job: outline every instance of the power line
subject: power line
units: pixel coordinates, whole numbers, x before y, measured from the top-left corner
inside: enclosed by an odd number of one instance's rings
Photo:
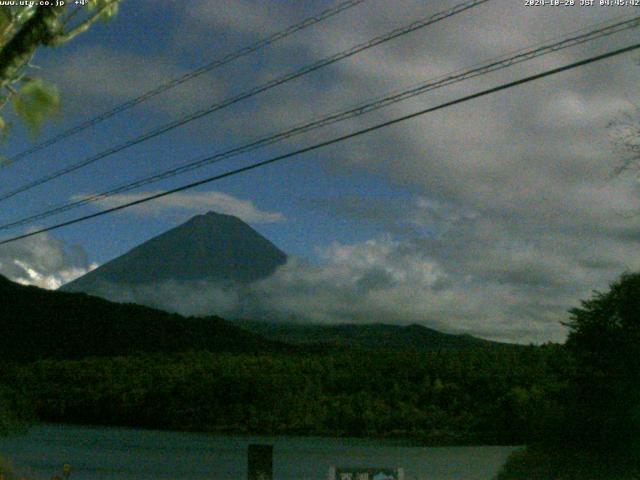
[[[475,68],[454,72],[363,104],[325,116],[310,122],[296,126],[284,131],[214,155],[205,157],[165,171],[130,182],[100,193],[91,195],[76,201],[61,205],[13,222],[0,225],[0,230],[5,230],[37,221],[91,203],[181,174],[278,142],[285,139],[374,111],[436,89],[493,72],[561,50],[640,26],[640,16],[629,19],[576,35],[579,32],[585,32],[584,28],[568,34],[560,41],[518,50],[509,56],[505,55],[489,61]]]
[[[373,47],[428,26],[487,2],[491,0],[472,0],[457,5],[447,10],[419,20],[400,28],[395,29],[385,34],[323,59],[234,96],[159,127],[124,143],[106,150],[86,159],[23,185],[0,196],[0,201],[4,201],[16,195],[24,192],[82,168],[102,159],[158,136],[217,111],[271,89],[275,87],[337,62]]]
[[[334,144],[388,127],[423,115],[495,93],[543,78],[632,51],[640,49],[640,42],[632,45],[546,71],[488,89],[431,107],[387,121],[344,135],[265,160],[200,180],[163,192],[158,193],[95,213],[77,218],[31,232],[0,241],[0,245],[26,238],[115,212],[206,184],[265,166],[290,158],[323,148]]]
[[[34,153],[57,143],[69,137],[85,130],[156,96],[191,80],[199,76],[214,70],[244,56],[248,55],[287,37],[297,32],[312,26],[368,0],[347,0],[333,7],[326,9],[257,42],[225,55],[220,58],[143,93],[113,108],[68,129],[7,159],[4,164],[9,165],[18,161]]]

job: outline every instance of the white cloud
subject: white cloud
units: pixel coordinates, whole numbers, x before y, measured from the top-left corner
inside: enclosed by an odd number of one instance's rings
[[[164,281],[160,283],[128,285],[124,286],[107,282],[96,282],[92,287],[91,295],[96,295],[115,302],[140,304],[187,316],[201,316],[218,315],[231,318],[237,315],[241,308],[241,292],[233,285],[225,285],[221,283],[211,283],[203,281]]]
[[[49,289],[55,289],[68,282],[83,275],[98,266],[88,263],[85,252],[81,248],[67,245],[61,241],[44,234],[0,246],[0,273],[11,280],[26,285],[32,285]]]
[[[270,212],[259,209],[250,200],[243,200],[222,192],[211,191],[207,192],[180,192],[170,195],[130,208],[128,212],[139,215],[163,215],[169,213],[194,214],[200,214],[208,210],[212,210],[218,213],[233,215],[249,223],[273,223],[286,221],[284,215],[279,212]],[[162,191],[147,191],[137,193],[116,195],[99,200],[95,203],[102,209],[112,208],[150,196],[160,193]],[[72,200],[81,200],[87,196],[75,196]]]
[[[350,245],[334,244],[323,252],[326,262],[323,266],[314,266],[293,258],[271,277],[255,284],[252,289],[255,310],[268,317],[287,318],[326,323],[346,322],[367,323],[378,322],[408,324],[418,323],[453,333],[471,333],[491,339],[522,342],[531,341],[563,340],[565,332],[559,322],[558,309],[564,309],[566,305],[551,298],[533,297],[531,292],[502,284],[499,280],[490,281],[460,272],[446,272],[439,261],[428,255],[420,245],[397,241],[384,237]],[[513,313],[520,309],[519,317]]]
[[[98,284],[93,293],[115,301],[139,303],[187,315],[220,315],[227,318],[243,318],[302,321],[324,323],[375,323],[406,324],[417,323],[449,333],[468,333],[489,339],[524,343],[564,340],[566,332],[560,321],[568,308],[577,304],[575,295],[550,295],[551,289],[547,287],[536,289],[530,285],[538,265],[532,251],[522,265],[522,278],[516,278],[513,271],[502,272],[514,278],[506,279],[497,274],[492,279],[486,276],[486,266],[472,271],[446,271],[436,257],[442,253],[435,249],[434,257],[424,253],[429,250],[419,243],[401,242],[386,236],[352,244],[333,244],[322,251],[323,265],[313,265],[297,258],[291,258],[269,278],[244,286],[206,282],[184,282],[168,281],[150,285],[125,286],[106,283]],[[500,261],[494,256],[477,262],[495,263],[494,270],[499,273]]]

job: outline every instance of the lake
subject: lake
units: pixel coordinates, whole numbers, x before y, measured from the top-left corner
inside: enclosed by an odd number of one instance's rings
[[[73,465],[71,479],[84,480],[129,479],[144,480],[244,480],[247,476],[247,446],[252,443],[274,444],[274,480],[325,480],[330,467],[368,466],[377,467],[404,467],[406,480],[489,480],[496,474],[514,447],[417,447],[397,442],[392,442],[314,437],[288,437],[234,436],[115,428],[85,427],[58,425],[37,425],[24,435],[0,439],[0,454],[33,478],[49,480],[52,475],[60,472],[64,462]]]

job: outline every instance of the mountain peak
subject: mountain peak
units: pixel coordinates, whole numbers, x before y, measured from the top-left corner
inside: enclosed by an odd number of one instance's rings
[[[247,224],[235,216],[210,211],[205,214],[195,216],[186,222],[138,246],[121,256],[105,264],[82,277],[62,287],[63,290],[99,294],[96,290],[98,283],[124,287],[135,285],[153,286],[168,281],[198,281],[245,284],[267,277],[286,262],[286,255],[268,240]]]
[[[228,214],[218,213],[214,211],[208,211],[207,213],[196,215],[192,217],[182,225],[195,224],[202,224],[207,225],[223,222],[242,224],[247,225],[240,218],[233,215]]]
[[[193,217],[192,216],[192,220],[197,219],[211,219],[232,218],[241,221],[238,217],[228,214],[219,213],[214,211],[209,211],[205,213],[197,215]]]

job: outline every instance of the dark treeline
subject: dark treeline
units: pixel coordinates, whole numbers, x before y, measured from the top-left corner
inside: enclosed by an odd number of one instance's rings
[[[528,439],[527,450],[512,456],[499,477],[500,480],[575,479],[628,480],[640,478],[640,273],[622,275],[606,292],[594,292],[591,298],[582,301],[581,306],[570,310],[567,325],[571,329],[564,349],[571,360],[572,368],[565,373],[565,386],[554,395],[550,396],[559,407],[543,435],[535,435]]]
[[[166,356],[157,355],[76,360],[46,360],[15,368],[5,379],[6,384],[19,384],[29,393],[37,418],[43,421],[114,425],[183,430],[243,433],[325,435],[411,438],[426,444],[520,444],[545,427],[546,416],[553,415],[555,406],[550,403],[551,393],[562,389],[562,370],[568,368],[564,350],[558,346],[550,345],[545,347],[509,348],[481,348],[469,351],[401,352],[358,350],[317,353],[286,353],[248,354],[196,352]]]
[[[218,317],[199,318],[182,316],[139,305],[115,303],[85,294],[50,291],[35,287],[27,287],[10,281],[0,275],[0,350],[4,361],[26,362],[45,358],[78,359],[90,356],[113,356],[146,353],[159,353],[168,354],[188,350],[235,351],[239,352],[256,351],[290,351],[295,349],[280,342],[271,341],[236,326]]]

